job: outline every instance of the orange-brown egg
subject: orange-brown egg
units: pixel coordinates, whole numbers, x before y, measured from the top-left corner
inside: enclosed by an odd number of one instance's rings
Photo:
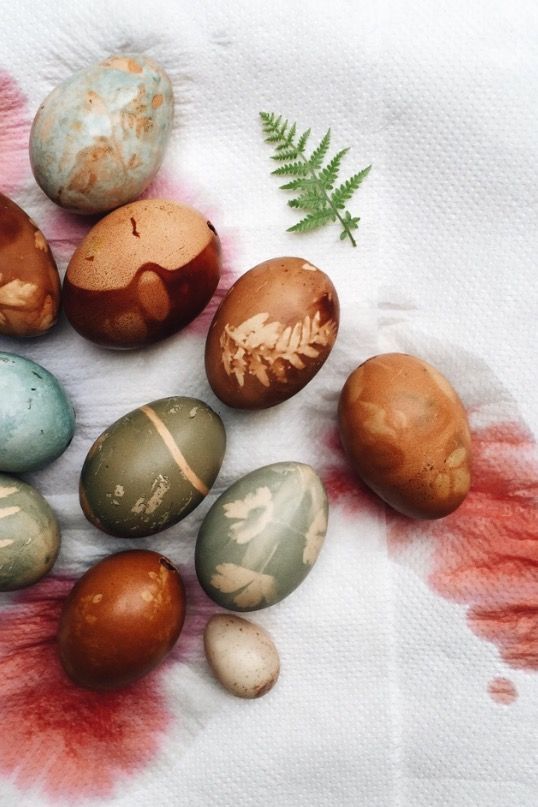
[[[471,480],[471,437],[465,410],[453,387],[441,373],[424,361],[407,354],[389,353],[373,357],[356,368],[346,380],[339,402],[339,424],[342,443],[354,469],[363,482],[392,507],[410,517],[425,519],[439,518],[448,515],[460,505],[469,491]]]
[[[126,685],[150,672],[161,662],[177,641],[183,625],[185,613],[185,599],[183,583],[177,570],[167,558],[153,551],[133,550],[109,556],[89,569],[78,581],[67,598],[62,613],[59,632],[60,657],[65,670],[75,683],[87,688],[101,690],[117,688]]]

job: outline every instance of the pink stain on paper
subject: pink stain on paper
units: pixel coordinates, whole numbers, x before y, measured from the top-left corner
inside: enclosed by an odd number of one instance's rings
[[[27,101],[17,83],[6,71],[0,70],[0,191],[8,195],[16,193],[31,170],[28,153],[28,144],[30,128],[30,122],[27,111]]]
[[[167,729],[174,718],[167,706],[162,684],[171,665],[192,660],[201,652],[201,631],[214,608],[197,585],[193,572],[184,576],[187,595],[187,614],[184,628],[176,647],[165,663],[152,674],[122,690],[98,693],[76,687],[64,673],[57,656],[56,634],[63,601],[74,580],[50,577],[19,595],[12,607],[3,611],[0,635],[0,695],[2,703],[2,731],[0,735],[0,770],[20,789],[40,787],[52,798],[67,797],[70,804],[88,797],[102,797],[110,795],[118,781],[144,768],[159,750]]]

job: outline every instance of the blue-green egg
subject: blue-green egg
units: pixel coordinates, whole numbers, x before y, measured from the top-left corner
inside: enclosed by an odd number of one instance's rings
[[[40,365],[30,360],[11,353],[0,352],[0,472],[22,473],[40,469],[58,458],[68,446],[73,436],[75,425],[75,413],[64,389],[55,376]]]
[[[16,478],[0,473],[0,591],[11,591],[31,585],[48,573],[54,564],[60,548],[60,530],[56,519],[52,510],[44,498],[36,489]]]
[[[316,560],[326,534],[328,514],[328,501],[322,482],[310,466],[296,462],[281,462],[257,469],[238,480],[219,497],[208,512],[199,531],[195,553],[196,573],[204,590],[219,605],[233,611],[253,611],[278,603],[292,592],[306,577]]]

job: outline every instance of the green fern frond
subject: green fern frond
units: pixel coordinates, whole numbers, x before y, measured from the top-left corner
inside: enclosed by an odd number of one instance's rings
[[[342,227],[341,239],[349,238],[354,247],[356,243],[353,233],[359,227],[360,217],[353,217],[346,208],[346,203],[350,200],[370,171],[371,165],[349,178],[335,188],[342,162],[349,149],[345,148],[337,152],[328,163],[324,165],[331,142],[331,128],[326,132],[319,144],[312,152],[309,158],[305,154],[306,146],[312,131],[308,129],[298,137],[296,122],[290,126],[288,121],[274,113],[260,112],[262,127],[266,142],[275,146],[275,152],[272,156],[273,160],[283,164],[271,172],[275,176],[292,177],[290,181],[280,186],[282,190],[300,192],[297,197],[288,201],[288,205],[293,208],[307,211],[307,215],[287,231],[304,233],[321,227],[332,221],[338,221]]]

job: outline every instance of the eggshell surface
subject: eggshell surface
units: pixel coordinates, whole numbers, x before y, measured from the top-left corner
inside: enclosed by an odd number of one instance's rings
[[[108,211],[135,199],[149,184],[160,167],[171,130],[173,118],[173,93],[170,80],[161,66],[146,56],[122,54],[113,56],[77,72],[53,90],[40,106],[33,123],[30,138],[30,159],[36,181],[51,200],[68,210],[79,213],[96,213]]]
[[[46,369],[30,360],[10,353],[0,352],[0,471],[19,473],[36,470],[43,467],[61,455],[72,439],[75,426],[75,415],[73,407],[59,381]]]
[[[314,377],[328,357],[336,338],[339,322],[339,303],[337,293],[329,277],[304,259],[293,257],[282,257],[263,262],[240,277],[226,295],[216,313],[207,336],[205,355],[206,374],[215,394],[229,406],[247,409],[263,409],[283,402],[298,392]]]
[[[54,564],[60,548],[60,532],[58,523],[51,508],[43,497],[36,489],[16,478],[0,473],[0,591],[11,591],[31,585],[48,573]]]
[[[428,519],[446,516],[460,505],[469,491],[471,480],[471,437],[466,414],[460,399],[446,378],[427,362],[407,354],[389,353],[371,358],[358,367],[347,379],[339,400],[339,423],[342,443],[354,469],[363,482],[392,507],[410,517]]]
[[[180,330],[200,313],[210,300],[218,284],[221,266],[220,243],[214,227],[197,211],[187,206],[168,201],[152,199],[129,204],[111,213],[96,224],[75,251],[68,266],[63,288],[65,312],[72,325],[82,336],[103,346],[113,348],[133,348],[156,342]]]
[[[58,271],[47,241],[36,225],[22,209],[7,197],[0,193],[0,334],[19,337],[35,337],[46,332],[56,323],[60,301],[60,284]]]
[[[60,657],[66,673],[80,686],[100,690],[111,689],[124,686],[145,675],[158,666],[177,641],[183,625],[185,613],[185,600],[184,587],[179,572],[168,559],[158,553],[145,550],[133,550],[109,556],[92,567],[79,579],[65,601],[61,617],[58,637]]]
[[[287,596],[304,580],[318,557],[327,530],[328,502],[322,482],[310,466],[295,462],[282,462],[260,468],[239,479],[218,498],[205,517],[198,535],[195,553],[196,572],[200,583],[208,595],[219,605],[233,611],[253,611],[278,603]]]
[[[86,518],[102,530],[112,535],[133,538],[150,535],[171,526],[186,516],[202,501],[217,477],[224,455],[226,440],[224,427],[218,415],[202,401],[193,398],[174,396],[149,403],[121,417],[98,438],[88,453],[80,476],[80,502]]]
[[[269,692],[279,678],[280,662],[278,652],[270,636],[259,626],[238,616],[227,614],[216,614],[208,621],[204,634],[204,644],[207,660],[215,676],[222,686],[234,695],[244,698],[258,698]]]

